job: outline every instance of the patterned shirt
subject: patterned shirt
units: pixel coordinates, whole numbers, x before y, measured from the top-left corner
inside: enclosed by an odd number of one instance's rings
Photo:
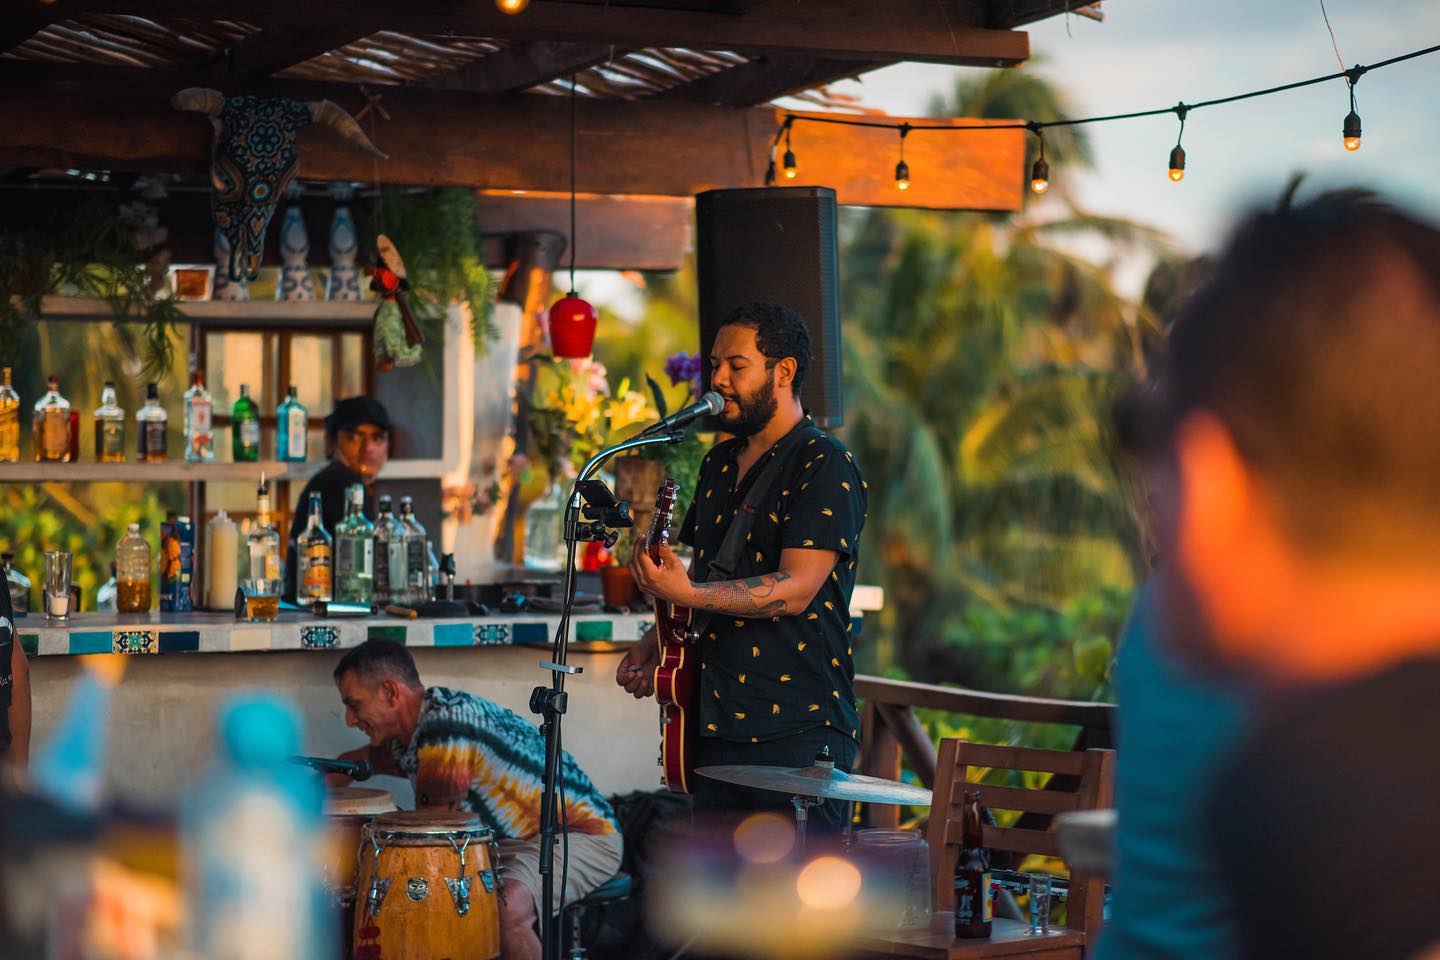
[[[501,839],[528,839],[540,833],[540,811],[546,742],[535,726],[511,711],[469,693],[441,687],[426,688],[416,729],[408,746],[391,740],[390,752],[400,770],[411,780],[419,806],[457,801],[460,808],[474,813]],[[619,831],[612,809],[569,753],[562,752],[561,763],[565,801],[565,827],[571,833],[606,834]]]
[[[809,606],[798,614],[767,619],[747,619],[715,614],[701,639],[700,734],[738,742],[761,742],[793,735],[825,724],[858,738],[859,722],[855,704],[849,606],[858,559],[860,534],[866,517],[867,487],[848,450],[833,436],[822,434],[793,448],[754,520],[748,542],[733,572],[737,580],[776,572],[783,549],[833,550],[837,555],[835,565]],[[679,539],[695,548],[694,578],[703,581],[730,523],[762,469],[779,452],[774,448],[761,456],[738,482],[738,458],[745,441],[734,439],[715,445],[702,462],[694,498],[681,529]]]

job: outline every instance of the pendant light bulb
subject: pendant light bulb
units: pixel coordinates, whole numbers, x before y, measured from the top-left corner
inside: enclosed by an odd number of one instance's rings
[[[1178,183],[1183,179],[1185,168],[1185,152],[1182,146],[1177,144],[1170,153],[1168,174],[1171,181]]]
[[[1361,145],[1361,134],[1362,130],[1361,119],[1353,108],[1345,118],[1343,124],[1343,143],[1346,150],[1350,152],[1357,151]]]
[[[796,158],[794,152],[787,147],[782,160],[782,165],[784,176],[788,179],[794,179],[797,174]]]
[[[529,5],[529,0],[496,0],[496,6],[501,12],[512,15],[521,13]]]
[[[895,174],[896,187],[901,190],[907,190],[910,184],[910,174],[908,164],[902,160],[896,165]]]
[[[1049,167],[1047,161],[1042,157],[1036,160],[1032,167],[1030,185],[1033,192],[1037,194],[1044,194],[1049,188]]]

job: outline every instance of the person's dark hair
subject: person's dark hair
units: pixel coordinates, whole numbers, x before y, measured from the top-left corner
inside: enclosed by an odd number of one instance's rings
[[[766,369],[772,369],[779,361],[788,357],[796,361],[796,370],[792,385],[793,396],[799,397],[804,379],[811,362],[812,352],[811,336],[803,318],[795,311],[783,305],[769,301],[753,301],[736,305],[725,317],[721,326],[740,325],[755,329],[757,347],[766,358]]]
[[[337,682],[347,673],[354,672],[359,678],[372,683],[390,679],[394,679],[411,688],[421,688],[422,684],[414,660],[405,646],[396,642],[378,639],[370,639],[346,652],[335,668],[333,678]]]
[[[1205,282],[1180,308],[1148,389],[1128,406],[1131,443],[1154,451],[1168,448],[1178,425],[1192,412],[1207,410],[1226,424],[1240,452],[1278,490],[1302,535],[1326,539],[1366,517],[1391,515],[1402,522],[1440,529],[1440,502],[1434,495],[1440,464],[1440,392],[1434,383],[1440,366],[1440,231],[1364,191],[1330,192],[1308,202],[1252,215],[1239,226]]]

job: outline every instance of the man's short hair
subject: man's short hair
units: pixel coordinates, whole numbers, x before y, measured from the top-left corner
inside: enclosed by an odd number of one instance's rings
[[[335,668],[333,677],[337,684],[345,674],[352,672],[359,678],[368,683],[377,683],[387,679],[394,679],[406,686],[420,689],[422,685],[414,660],[404,645],[392,641],[377,639],[369,639],[358,646],[346,652]]]
[[[1132,435],[1153,451],[1168,449],[1178,424],[1191,412],[1206,410],[1224,422],[1242,456],[1273,486],[1290,516],[1292,531],[1313,543],[1335,543],[1362,532],[1374,537],[1377,520],[1388,533],[1391,521],[1421,537],[1440,531],[1440,440],[1440,243],[1440,231],[1361,190],[1329,192],[1309,202],[1253,215],[1241,223],[1207,279],[1179,310]]]
[[[795,311],[783,305],[769,301],[752,301],[740,304],[731,309],[722,322],[722,326],[739,325],[755,329],[757,348],[767,358],[766,369],[772,369],[781,359],[792,358],[796,361],[796,370],[792,384],[793,395],[799,398],[802,385],[811,362],[812,352],[811,335],[802,317]]]

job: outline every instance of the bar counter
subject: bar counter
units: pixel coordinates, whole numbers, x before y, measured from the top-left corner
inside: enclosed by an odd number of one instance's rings
[[[108,653],[153,654],[159,653],[324,650],[349,648],[376,637],[413,647],[550,646],[559,622],[559,615],[497,613],[482,617],[443,619],[406,619],[382,614],[365,617],[319,618],[307,612],[282,611],[274,622],[258,623],[236,620],[232,614],[203,612],[134,614],[80,613],[61,623],[34,613],[18,618],[15,625],[22,646],[29,656]],[[652,615],[587,613],[572,616],[571,648],[591,653],[624,649],[640,638],[653,621]]]

